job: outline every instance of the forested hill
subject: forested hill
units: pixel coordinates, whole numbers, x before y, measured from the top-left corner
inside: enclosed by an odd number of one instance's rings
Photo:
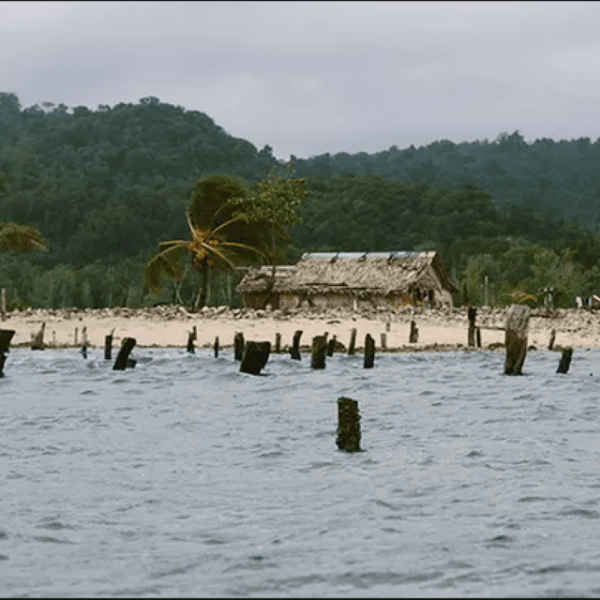
[[[0,256],[0,280],[11,302],[41,306],[73,306],[140,305],[155,302],[142,288],[143,267],[159,241],[187,237],[185,212],[195,181],[213,173],[233,173],[252,183],[262,180],[278,162],[267,145],[259,151],[252,143],[229,135],[206,114],[161,102],[155,97],[142,98],[137,104],[100,105],[96,110],[44,103],[23,109],[16,94],[0,92],[0,221],[13,221],[37,227],[50,245],[47,253]],[[530,145],[516,132],[493,141],[456,144],[444,140],[422,148],[391,149],[375,154],[339,154],[294,159],[297,176],[307,176],[308,199],[299,211],[305,222],[292,230],[295,241],[286,258],[290,261],[309,250],[438,250],[455,281],[477,287],[484,273],[501,296],[516,287],[535,290],[566,271],[571,279],[561,284],[568,294],[597,292],[600,284],[600,243],[595,232],[600,231],[600,169],[600,142],[539,140]],[[230,283],[215,277],[210,303],[238,301]],[[536,260],[552,265],[551,273],[532,267]]]

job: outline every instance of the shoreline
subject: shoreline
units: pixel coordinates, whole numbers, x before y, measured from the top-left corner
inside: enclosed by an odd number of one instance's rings
[[[225,306],[206,308],[196,313],[189,313],[183,306],[167,305],[150,308],[135,309],[123,308],[101,309],[31,309],[9,312],[0,324],[0,329],[16,330],[10,347],[31,347],[31,333],[37,333],[45,322],[44,342],[47,348],[76,348],[82,346],[85,327],[89,348],[104,347],[105,338],[114,328],[113,349],[118,348],[124,337],[135,337],[137,347],[186,347],[189,333],[195,325],[197,331],[196,348],[211,348],[218,335],[221,349],[232,348],[235,333],[242,332],[246,341],[270,341],[274,352],[276,335],[280,334],[282,353],[291,346],[294,332],[301,329],[300,351],[309,353],[312,337],[328,332],[328,339],[335,337],[343,346],[336,353],[346,352],[353,327],[357,330],[355,352],[363,352],[365,334],[373,335],[377,353],[433,351],[482,351],[503,349],[506,308],[478,307],[475,325],[480,328],[482,348],[467,347],[468,316],[466,308],[406,308],[387,310],[355,312],[336,309],[323,311],[299,310],[286,312],[275,310],[231,309]],[[555,350],[565,347],[600,348],[600,314],[593,310],[572,308],[551,310],[532,309],[527,345],[540,349],[548,345],[552,329],[556,331]],[[414,320],[419,330],[418,342],[409,344],[410,323]],[[384,350],[381,334],[385,334],[386,346]]]

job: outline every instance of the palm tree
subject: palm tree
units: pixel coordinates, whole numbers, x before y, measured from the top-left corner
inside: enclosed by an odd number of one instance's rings
[[[202,286],[191,310],[197,310],[203,307],[206,301],[209,279],[209,268],[216,268],[230,271],[234,269],[234,260],[251,255],[263,255],[260,251],[253,247],[246,244],[227,240],[225,236],[227,228],[235,222],[240,221],[242,217],[235,217],[215,225],[222,210],[223,205],[213,214],[210,220],[213,225],[209,227],[201,227],[193,221],[193,208],[191,204],[186,211],[186,217],[191,236],[191,240],[174,240],[159,242],[160,251],[152,257],[146,266],[145,273],[146,284],[152,291],[156,292],[160,290],[162,276],[174,277],[180,284],[183,278],[179,263],[182,257],[188,254],[191,260],[192,266],[202,277]]]
[[[32,227],[11,222],[0,222],[0,252],[39,250],[47,250],[47,246],[45,241],[39,231]]]

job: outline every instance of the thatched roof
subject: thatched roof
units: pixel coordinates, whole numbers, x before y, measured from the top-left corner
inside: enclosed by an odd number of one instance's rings
[[[435,288],[441,286],[451,292],[458,291],[445,272],[436,252],[431,252],[382,252],[360,253],[316,253],[304,254],[296,265],[289,269],[277,268],[273,291],[281,293],[349,293],[353,295],[402,293],[406,293],[414,282],[423,288]],[[250,270],[238,286],[237,290],[243,293],[266,291],[270,283],[270,267],[260,270]]]

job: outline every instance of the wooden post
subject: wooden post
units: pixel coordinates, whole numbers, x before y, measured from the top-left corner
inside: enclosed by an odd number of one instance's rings
[[[329,357],[333,356],[335,349],[336,340],[336,336],[334,335],[327,345],[327,356]]]
[[[350,398],[340,397],[337,402],[338,406],[338,422],[336,443],[339,449],[344,451],[351,452],[360,451],[360,440],[361,436],[360,427],[360,418],[358,406],[358,402]]]
[[[527,341],[530,313],[529,307],[522,305],[512,305],[507,315],[505,337],[506,354],[505,367],[504,372],[508,375],[518,375],[522,374],[522,368],[525,358],[527,350]]]
[[[312,340],[311,355],[311,367],[314,369],[325,369],[325,359],[327,347],[326,338],[323,334],[322,336],[314,336]]]
[[[388,320],[386,322],[386,332],[390,332],[391,330],[391,323],[388,317]]]
[[[468,307],[468,319],[469,323],[468,328],[468,347],[475,347],[475,322],[477,309],[473,307]]]
[[[263,367],[265,366],[268,360],[271,348],[271,344],[269,341],[263,342],[259,342],[247,341],[244,347],[240,368],[241,373],[242,372],[258,375]]]
[[[477,347],[480,348],[482,347],[481,334],[481,329],[478,325],[478,327],[476,327],[476,339]]]
[[[109,335],[105,336],[105,340],[104,359],[106,360],[110,360],[111,358],[112,344],[113,336],[115,329],[113,328],[110,333]]]
[[[125,337],[122,341],[120,350],[113,366],[113,370],[125,370],[129,366],[134,366],[135,364],[134,360],[129,361],[128,359],[129,355],[133,349],[136,344],[136,339],[129,337]]]
[[[45,328],[45,322],[43,322],[39,332],[36,334],[31,333],[31,350],[44,350],[45,346],[43,339]]]
[[[364,357],[364,368],[373,368],[374,364],[375,346],[374,340],[370,334],[366,334],[365,338]]]
[[[276,353],[280,353],[281,349],[281,333],[277,332],[275,336],[275,351]]]
[[[556,336],[556,330],[553,328],[551,331],[550,339],[549,342],[548,346],[548,350],[552,350],[553,348]]]
[[[196,326],[193,326],[192,332],[188,332],[188,336],[187,347],[186,349],[188,353],[195,353],[194,341],[197,339],[197,333]]]
[[[419,334],[418,328],[414,320],[412,320],[410,324],[410,328],[409,343],[417,343],[418,341],[418,332]]]
[[[2,288],[1,291],[0,306],[1,320],[4,321],[6,317],[6,292],[5,288]]]
[[[351,329],[351,334],[348,351],[348,355],[354,355],[355,351],[355,347],[357,331],[355,327]]]
[[[74,334],[74,345],[77,346],[78,344],[78,327],[75,327]]]
[[[570,364],[573,352],[573,347],[567,347],[562,350],[562,354],[558,368],[556,373],[562,373],[567,374]]]
[[[219,337],[217,336],[215,337],[214,348],[214,357],[217,358],[219,353]]]
[[[291,351],[291,359],[301,360],[301,356],[299,350],[300,338],[302,334],[302,330],[298,330],[294,332],[293,341],[293,345]]]
[[[242,361],[243,357],[244,347],[244,338],[243,333],[237,332],[234,336],[234,359],[238,361]]]
[[[381,343],[380,347],[384,352],[387,348],[387,337],[386,333],[381,333]]]
[[[87,328],[85,325],[82,332],[83,336],[83,342],[81,350],[84,359],[87,358],[87,347],[88,343],[87,336]]]
[[[11,340],[15,333],[15,330],[8,330],[0,329],[0,377],[3,377],[3,368],[6,358],[6,353],[8,353]]]

